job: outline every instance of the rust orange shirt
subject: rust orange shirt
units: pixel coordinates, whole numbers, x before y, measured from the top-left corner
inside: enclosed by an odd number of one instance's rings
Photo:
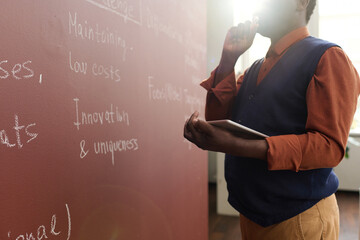
[[[342,49],[337,47],[332,47],[326,51],[320,60],[314,75],[311,80],[307,90],[306,96],[308,115],[306,126],[307,133],[299,135],[286,135],[270,137],[266,139],[269,147],[267,155],[268,170],[291,170],[296,171],[323,168],[331,168],[337,166],[343,158],[351,125],[355,111],[360,90],[360,81],[358,73],[349,59]],[[236,81],[234,71],[216,86],[212,88],[216,71],[215,69],[209,78],[200,84],[208,90],[205,115],[207,120],[224,119],[230,118],[231,108],[245,75],[241,75]],[[278,42],[271,46],[260,69],[257,83],[259,84],[288,49],[295,43],[310,35],[306,27],[302,27],[291,32],[282,38]]]

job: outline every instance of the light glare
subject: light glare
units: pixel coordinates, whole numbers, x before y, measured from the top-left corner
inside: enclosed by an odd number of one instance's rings
[[[257,4],[257,0],[233,0],[234,12],[234,24],[236,25],[241,22],[247,21],[248,20],[252,21],[254,11]]]

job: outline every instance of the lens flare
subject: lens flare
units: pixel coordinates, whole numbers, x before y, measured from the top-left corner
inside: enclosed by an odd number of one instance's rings
[[[258,4],[257,4],[259,0],[235,0],[233,1],[234,11],[234,22],[235,24],[249,20],[251,21],[253,19],[253,15],[255,11]]]

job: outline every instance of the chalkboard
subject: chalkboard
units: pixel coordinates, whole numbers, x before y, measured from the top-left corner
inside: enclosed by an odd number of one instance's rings
[[[1,2],[0,14],[1,43],[0,66],[0,239],[8,240],[71,239],[121,239],[192,240],[207,239],[207,155],[184,140],[182,133],[185,120],[195,109],[203,112],[205,93],[199,86],[199,82],[206,77],[206,1],[178,0],[13,0]]]

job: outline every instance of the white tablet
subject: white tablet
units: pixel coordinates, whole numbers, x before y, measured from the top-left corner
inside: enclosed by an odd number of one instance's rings
[[[227,130],[235,135],[246,138],[251,139],[261,139],[269,137],[269,136],[257,131],[244,126],[235,122],[231,120],[225,119],[227,120],[220,120],[208,121],[208,123],[212,125],[217,127],[226,129]]]

